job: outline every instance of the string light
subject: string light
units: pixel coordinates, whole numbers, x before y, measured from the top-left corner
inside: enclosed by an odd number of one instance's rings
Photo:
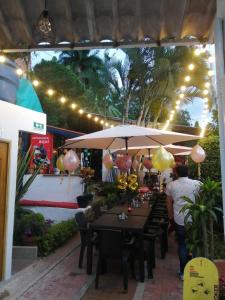
[[[100,119],[97,117],[95,117],[94,120],[96,122]]]
[[[213,70],[209,70],[208,72],[208,76],[211,77],[215,74],[214,73]]]
[[[48,89],[47,92],[48,95],[51,96],[54,94],[54,90],[50,89]]]
[[[87,116],[90,120],[91,118],[91,114],[89,113],[88,112]]]
[[[202,99],[204,100],[203,101],[206,103],[207,103],[209,99],[206,97]]]
[[[61,96],[60,101],[63,105],[66,101],[66,98],[65,97],[62,97]]]
[[[195,48],[194,54],[197,56],[199,56],[201,53],[200,49],[198,47],[196,50]]]
[[[182,101],[178,100],[176,101],[176,105],[178,105],[179,106],[181,102]]]
[[[211,63],[212,63],[216,60],[215,59],[213,56],[209,56],[208,58],[208,62]]]
[[[113,124],[109,126],[112,128],[115,126]]]
[[[187,83],[188,82],[192,79],[191,78],[188,74],[187,77],[186,75],[184,79]]]
[[[182,93],[178,96],[182,99],[183,99],[185,95]]]
[[[194,70],[195,66],[195,65],[191,63],[192,64],[189,64],[188,68],[190,71]]]
[[[105,126],[108,127],[109,125],[108,121],[107,123],[106,121]]]
[[[186,90],[186,86],[182,85],[184,86],[181,86],[180,90],[184,92]]]
[[[83,109],[79,109],[78,113],[79,111],[79,114],[83,114],[84,112],[84,110]]]
[[[104,122],[103,119],[102,121],[101,119],[100,124],[102,124],[103,126]]]
[[[205,85],[206,88],[209,88],[210,86],[210,82],[206,82]]]
[[[0,63],[4,63],[6,61],[6,57],[4,55],[0,55]]]
[[[23,74],[23,70],[21,68],[17,68],[16,72],[17,74],[17,75],[21,76]]]
[[[32,82],[35,87],[38,87],[40,83],[39,82],[38,80],[33,80],[33,82]]]
[[[72,103],[71,106],[71,107],[73,110],[78,106],[74,103]]]

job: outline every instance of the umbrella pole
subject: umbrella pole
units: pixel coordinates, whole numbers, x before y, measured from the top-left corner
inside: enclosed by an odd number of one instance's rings
[[[150,161],[150,148],[148,148],[148,157]],[[149,176],[150,174],[150,168],[149,170]]]
[[[126,154],[128,154],[128,137],[125,137],[125,142]]]

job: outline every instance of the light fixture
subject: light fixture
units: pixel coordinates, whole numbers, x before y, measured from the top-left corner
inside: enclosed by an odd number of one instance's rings
[[[172,109],[171,114],[174,114],[175,112],[175,110],[173,110]]]
[[[51,42],[51,43],[55,42],[55,29],[53,21],[49,14],[49,12],[47,8],[47,0],[45,0],[45,4],[44,9],[40,15],[38,19],[36,24],[34,34],[35,32],[35,38],[37,41],[38,42]]]
[[[174,116],[172,114],[169,119],[171,122],[173,120]]]
[[[71,107],[73,110],[78,106],[74,103],[72,103],[71,106]]]
[[[178,96],[182,99],[183,99],[185,95],[182,93]]]
[[[206,97],[202,99],[205,100],[203,101],[207,103],[209,99]]]
[[[108,121],[107,123],[106,121],[105,126],[108,127],[109,125]]]
[[[48,95],[51,96],[54,94],[54,90],[50,89],[48,89],[47,92]]]
[[[184,92],[186,89],[186,85],[185,87],[184,85],[180,87],[180,90]]]
[[[176,105],[178,105],[182,102],[179,100],[178,100],[176,101]]]
[[[195,48],[194,54],[197,56],[199,56],[201,52],[199,48],[197,48],[196,50]]]
[[[0,55],[0,63],[4,63],[6,60],[6,59],[5,55]]]
[[[17,74],[17,75],[21,76],[23,74],[23,70],[21,68],[17,68],[16,72]]]
[[[96,122],[100,119],[97,117],[95,117],[94,120]]]
[[[211,63],[212,63],[216,60],[215,59],[213,56],[209,56],[208,58],[208,62]]]
[[[177,104],[175,108],[177,109],[175,110],[178,110],[180,109],[180,106],[178,105]]]
[[[205,85],[206,88],[209,88],[210,86],[210,82],[206,82]]]
[[[115,126],[113,124],[109,126],[112,128]]]
[[[39,85],[39,81],[37,80],[33,80],[33,82],[32,82],[35,87],[37,87]]]
[[[188,82],[192,79],[191,78],[188,74],[187,77],[186,75],[184,79],[187,83]]]
[[[208,104],[204,104],[203,108],[204,106],[204,109],[208,109]]]
[[[189,64],[188,68],[190,71],[194,70],[195,66],[195,65],[191,63],[192,64]]]
[[[203,95],[208,95],[209,91],[206,89],[204,90],[203,91]]]
[[[208,76],[211,77],[213,76],[214,72],[211,70],[208,71]]]
[[[103,119],[102,121],[101,119],[100,124],[102,124],[103,126],[104,122]]]
[[[87,117],[90,119],[91,118],[91,114],[89,114],[91,113],[87,114]]]
[[[63,105],[66,101],[66,98],[65,97],[62,97],[61,96],[60,101]]]
[[[79,109],[78,113],[79,111],[79,114],[83,114],[84,112],[84,110],[83,109]]]

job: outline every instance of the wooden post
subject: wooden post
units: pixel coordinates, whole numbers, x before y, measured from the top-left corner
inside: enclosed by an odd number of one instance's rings
[[[218,116],[219,124],[220,146],[221,170],[222,187],[223,199],[223,210],[224,232],[225,236],[225,61],[224,57],[225,53],[225,38],[224,34],[225,24],[225,0],[217,0],[217,14],[215,22],[215,40],[216,62],[216,71],[217,93]]]

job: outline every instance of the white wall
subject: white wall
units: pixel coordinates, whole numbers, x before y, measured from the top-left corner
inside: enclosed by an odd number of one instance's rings
[[[0,142],[3,141],[9,143],[8,170],[7,195],[6,236],[5,243],[5,253],[4,270],[3,279],[8,279],[11,275],[12,254],[13,236],[14,214],[15,202],[16,180],[17,163],[18,147],[18,134],[19,130],[28,132],[33,133],[46,134],[46,115],[42,113],[37,112],[12,104],[5,102],[0,100]],[[40,130],[34,128],[34,122],[44,124],[44,128]]]

